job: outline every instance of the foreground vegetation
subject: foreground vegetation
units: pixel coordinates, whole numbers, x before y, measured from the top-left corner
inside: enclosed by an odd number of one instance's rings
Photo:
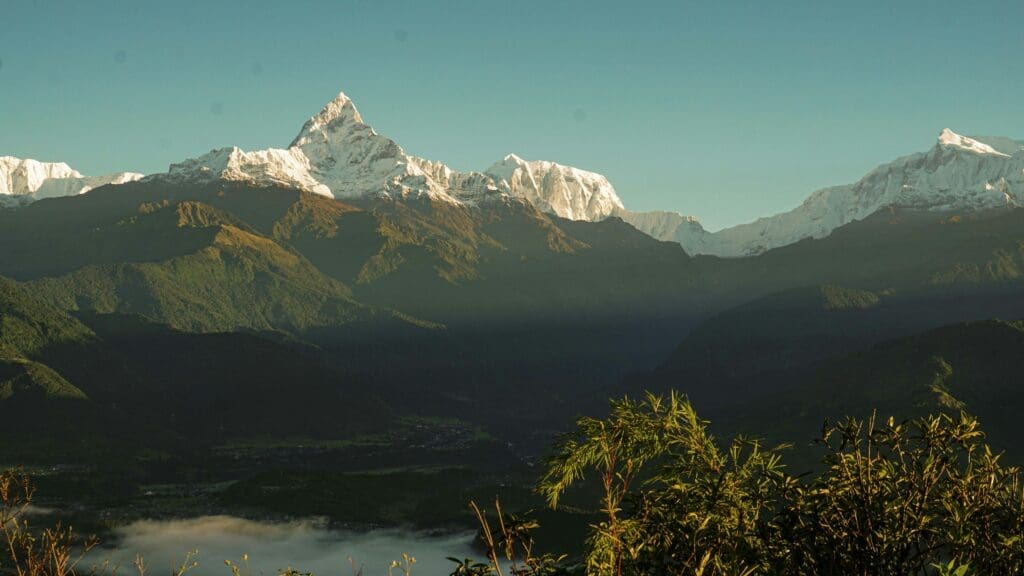
[[[492,514],[473,503],[486,560],[454,559],[453,575],[548,575],[578,573],[601,575],[677,574],[682,575],[987,575],[1020,574],[1024,569],[1024,496],[1018,467],[1004,466],[987,443],[976,419],[965,413],[940,413],[904,423],[874,417],[825,423],[817,442],[824,454],[819,472],[794,478],[782,463],[787,446],[766,447],[759,441],[740,436],[724,444],[715,439],[689,402],[675,394],[613,401],[606,419],[583,417],[555,449],[537,488],[552,509],[559,508],[570,491],[600,496],[594,506],[602,518],[592,526],[583,557],[568,563],[565,556],[534,553],[534,521],[503,512],[499,502]],[[27,476],[7,471],[0,479],[0,522],[5,550],[0,571],[26,576],[69,576],[77,572],[71,530],[59,527],[40,532],[30,530],[24,518],[33,493]],[[389,569],[406,575],[412,571],[414,560],[404,558]]]
[[[1024,568],[1024,503],[1018,468],[1005,466],[986,444],[976,419],[968,415],[937,414],[909,422],[848,419],[824,426],[818,441],[825,454],[819,474],[796,479],[787,473],[781,458],[787,446],[763,447],[758,441],[740,437],[723,446],[707,433],[707,425],[688,402],[675,396],[615,401],[608,419],[583,418],[552,459],[539,487],[553,508],[564,493],[592,473],[600,481],[604,520],[593,527],[585,558],[587,574],[695,574],[699,575],[778,574],[822,575],[1019,574]]]

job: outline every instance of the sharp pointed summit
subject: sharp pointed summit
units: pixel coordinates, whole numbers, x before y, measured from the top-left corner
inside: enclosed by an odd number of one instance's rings
[[[378,195],[394,197],[427,196],[435,200],[461,204],[475,204],[490,198],[512,197],[530,201],[540,209],[565,218],[580,220],[601,220],[624,208],[611,184],[602,175],[546,161],[527,161],[511,153],[484,172],[458,172],[442,163],[410,155],[395,141],[377,132],[363,120],[351,98],[342,91],[305,123],[288,148],[248,152],[235,148],[218,149],[202,156],[172,165],[168,173],[156,177],[184,181],[207,181],[212,180],[243,181],[258,185],[290,186],[338,198],[356,198]]]
[[[931,150],[897,159],[874,169],[856,183],[817,190],[795,209],[715,232],[705,231],[695,219],[672,212],[636,213],[628,211],[608,179],[596,173],[548,161],[528,160],[510,153],[482,172],[458,172],[443,163],[408,154],[399,144],[365,124],[352,99],[342,91],[306,122],[288,148],[246,152],[233,147],[218,150],[175,165],[160,179],[245,181],[255,185],[292,187],[338,198],[388,197],[393,198],[421,198],[474,207],[495,199],[525,201],[546,212],[572,220],[598,221],[616,215],[655,238],[679,242],[689,253],[734,257],[756,254],[808,238],[824,238],[837,228],[888,207],[935,211],[975,211],[1024,206],[1024,143],[1005,138],[968,137],[943,128]]]
[[[299,133],[293,140],[289,147],[299,147],[309,143],[311,138],[316,134],[322,135],[323,131],[331,127],[339,127],[346,124],[363,124],[363,120],[351,99],[342,91],[332,100],[317,114],[311,117],[303,126]]]

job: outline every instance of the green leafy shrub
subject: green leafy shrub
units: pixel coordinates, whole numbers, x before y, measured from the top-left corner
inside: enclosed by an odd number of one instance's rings
[[[852,418],[823,427],[824,469],[818,476],[797,479],[787,474],[780,461],[784,446],[766,449],[756,440],[736,438],[722,448],[687,401],[675,395],[665,398],[649,395],[643,401],[613,400],[607,419],[581,418],[550,459],[539,489],[554,508],[567,489],[594,473],[599,483],[604,520],[593,526],[585,558],[589,575],[685,574],[690,575],[884,575],[968,574],[1007,575],[1024,573],[1024,499],[1017,467],[1006,467],[986,444],[976,419],[965,414],[930,416],[907,423],[865,421]]]
[[[825,473],[805,484],[795,486],[786,497],[786,506],[775,521],[788,549],[777,572],[799,574],[927,574],[941,565],[940,573],[961,574],[969,566],[972,574],[1020,574],[1024,569],[1024,503],[1018,468],[1001,466],[1000,459],[985,443],[977,421],[964,413],[956,417],[944,414],[903,423],[850,419],[824,428],[820,442],[826,448]]]
[[[564,492],[590,471],[596,472],[603,490],[602,509],[607,519],[593,527],[586,558],[588,574],[750,574],[767,568],[773,542],[763,531],[785,485],[790,481],[782,471],[779,454],[783,447],[765,449],[756,441],[738,437],[722,451],[690,404],[674,394],[666,399],[649,394],[643,401],[614,400],[608,419],[581,418],[575,431],[561,443],[538,488],[554,508]]]

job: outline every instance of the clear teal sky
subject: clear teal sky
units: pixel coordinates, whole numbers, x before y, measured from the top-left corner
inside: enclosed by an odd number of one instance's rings
[[[169,163],[232,143],[247,149],[286,146],[305,120],[342,89],[354,98],[365,120],[415,154],[443,161],[459,169],[483,169],[510,151],[530,159],[550,159],[605,173],[631,209],[671,209],[698,216],[711,230],[793,207],[817,187],[853,181],[877,164],[930,146],[943,126],[962,133],[1024,137],[1024,1],[908,1],[602,2],[490,2],[486,0],[206,2],[4,0],[0,17],[0,154],[65,161],[88,175],[121,170],[163,171]]]

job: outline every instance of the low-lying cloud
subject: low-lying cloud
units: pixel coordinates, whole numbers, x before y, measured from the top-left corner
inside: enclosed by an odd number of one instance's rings
[[[163,521],[140,521],[119,529],[117,547],[94,550],[86,563],[94,566],[106,560],[119,567],[119,573],[132,574],[131,565],[137,553],[143,555],[150,575],[166,574],[181,565],[187,552],[196,550],[198,566],[188,573],[192,576],[232,576],[224,561],[229,560],[244,567],[241,557],[247,553],[252,576],[274,576],[282,569],[289,567],[323,576],[347,576],[353,573],[347,557],[365,566],[364,574],[385,574],[390,562],[401,558],[403,552],[417,558],[412,573],[426,576],[450,574],[454,565],[445,558],[473,556],[471,549],[472,533],[439,537],[394,530],[377,530],[363,533],[328,530],[314,522],[266,523],[225,516],[208,516],[191,519]]]

